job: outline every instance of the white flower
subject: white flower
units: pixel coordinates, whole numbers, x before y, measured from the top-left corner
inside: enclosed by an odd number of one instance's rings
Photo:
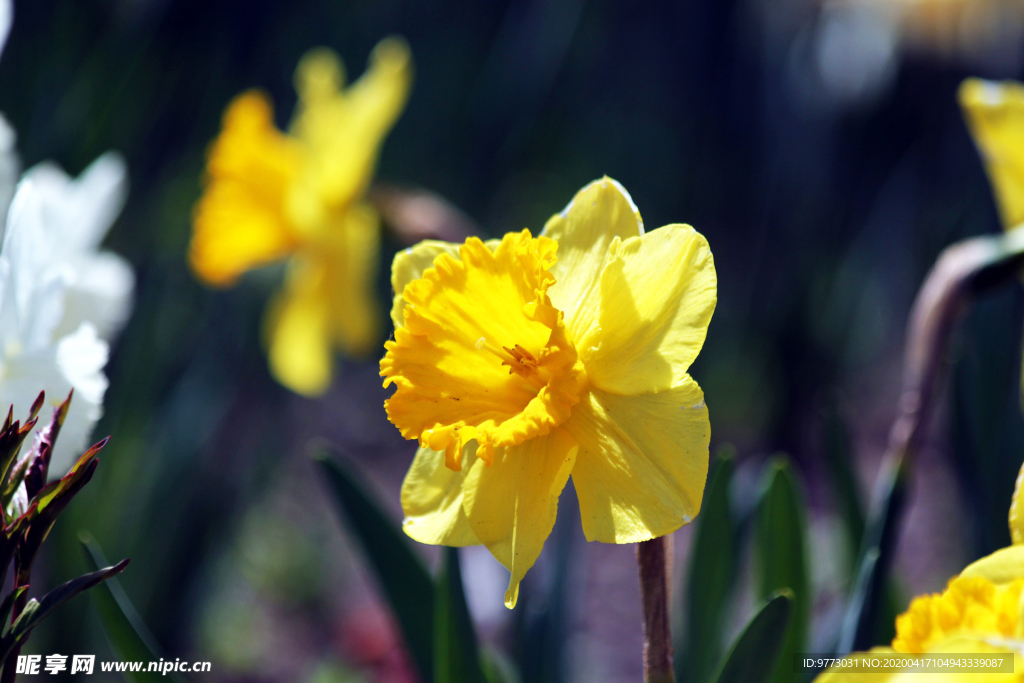
[[[48,243],[44,245],[43,268],[62,271],[66,286],[64,316],[53,333],[59,337],[72,333],[84,322],[93,323],[101,337],[109,340],[124,324],[130,311],[134,280],[133,270],[124,259],[110,252],[98,251],[100,244],[123,207],[126,196],[126,167],[119,154],[107,153],[98,158],[76,180],[51,163],[40,164],[27,171],[22,182],[29,182],[38,200]]]
[[[60,184],[37,184],[30,173],[19,184],[10,207],[0,254],[0,406],[14,405],[16,415],[24,415],[40,390],[45,391],[51,406],[61,402],[74,387],[75,396],[54,451],[50,473],[61,476],[86,446],[94,425],[102,413],[103,398],[108,383],[103,371],[108,355],[108,343],[97,333],[97,324],[112,328],[112,321],[124,319],[124,308],[94,322],[74,307],[89,299],[127,302],[132,280],[128,275],[128,292],[85,287],[90,261],[111,259],[94,253],[81,246],[93,238],[80,239],[54,206],[79,207],[80,232],[96,222],[88,219],[106,215],[98,240],[109,224],[109,192],[94,192],[93,199],[105,206],[85,203],[79,190],[90,183],[67,183],[65,197],[54,191]],[[103,310],[104,306],[94,306],[83,311],[88,315]],[[49,422],[49,414],[41,415],[41,425]],[[74,320],[74,330],[62,331]]]
[[[53,164],[43,163],[29,170],[15,187],[19,165],[12,128],[0,116],[0,363],[0,420],[12,404],[17,418],[24,419],[38,393],[45,390],[49,405],[59,405],[73,388],[75,395],[54,450],[50,468],[51,476],[62,476],[86,447],[96,421],[100,418],[108,381],[103,371],[109,355],[108,340],[121,328],[129,313],[134,282],[132,270],[122,258],[98,248],[123,206],[126,192],[126,165],[117,154],[104,154],[74,180]],[[12,1],[0,0],[0,52],[6,40],[12,17]],[[51,420],[48,411],[40,415],[40,430]]]

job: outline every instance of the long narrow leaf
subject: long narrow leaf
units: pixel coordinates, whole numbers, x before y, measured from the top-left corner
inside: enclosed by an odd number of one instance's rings
[[[122,661],[157,661],[164,658],[164,654],[116,578],[103,584],[99,589],[90,594],[108,640],[117,657]],[[107,564],[104,554],[96,541],[88,533],[82,533],[79,538],[87,561],[94,568]],[[147,671],[133,672],[125,671],[121,675],[131,683],[154,683],[168,678],[160,673]],[[169,679],[180,682],[185,681],[179,674],[171,672]]]
[[[521,678],[513,663],[498,650],[484,645],[481,651],[481,663],[486,683],[521,683]]]
[[[733,646],[714,679],[715,683],[765,683],[770,680],[774,669],[792,670],[791,662],[779,659],[784,649],[785,637],[789,627],[794,601],[792,592],[783,590],[770,597],[767,602],[747,625]]]
[[[857,579],[846,608],[837,652],[842,654],[870,647],[878,642],[876,630],[887,601],[886,580],[894,558],[897,527],[905,500],[908,474],[906,460],[900,456],[896,461],[887,463],[880,476],[875,510],[865,533]]]
[[[847,425],[836,402],[832,401],[828,403],[824,412],[824,450],[832,487],[846,533],[847,544],[854,563],[860,552],[866,522],[864,510],[857,488],[857,479],[852,462],[850,440]]]
[[[681,683],[707,683],[719,663],[724,645],[723,626],[735,574],[735,548],[736,525],[732,515],[729,492],[734,472],[734,450],[724,448],[719,451],[709,479],[700,514],[697,518],[687,574],[685,623],[681,641],[677,649],[681,656],[676,658],[676,678]]]
[[[476,635],[465,599],[458,552],[457,548],[445,548],[442,568],[436,578],[435,607],[435,681],[447,683],[485,683]]]
[[[433,681],[434,667],[433,657],[434,599],[433,581],[419,559],[413,552],[401,531],[380,508],[348,469],[335,459],[330,459],[322,452],[315,456],[324,474],[342,517],[358,539],[403,632],[406,643],[423,681]]]
[[[126,559],[118,563],[79,577],[60,585],[38,600],[31,600],[11,627],[10,631],[0,640],[0,661],[5,660],[12,650],[26,640],[36,626],[60,605],[75,596],[107,580],[123,571],[130,561]]]
[[[521,588],[519,606],[515,617],[519,619],[514,638],[518,672],[522,680],[532,683],[560,683],[566,679],[567,657],[566,644],[571,635],[570,631],[572,595],[576,586],[572,572],[575,551],[574,531],[579,529],[580,521],[575,493],[570,489],[562,494],[559,517],[546,545],[554,551],[547,580],[530,584]]]
[[[767,467],[764,491],[758,508],[755,529],[755,542],[757,566],[757,583],[759,594],[765,598],[782,589],[791,590],[793,597],[792,614],[782,650],[781,658],[770,680],[774,683],[788,683],[797,679],[789,662],[793,655],[805,647],[810,607],[810,592],[806,559],[805,527],[806,515],[800,487],[785,458],[775,458]]]

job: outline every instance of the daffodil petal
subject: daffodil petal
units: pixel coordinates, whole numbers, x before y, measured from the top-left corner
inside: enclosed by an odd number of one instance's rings
[[[611,178],[605,177],[589,184],[579,191],[563,211],[549,219],[542,234],[558,241],[558,259],[551,270],[557,280],[549,292],[554,305],[564,312],[567,329],[574,340],[581,338],[587,330],[597,325],[600,303],[599,281],[608,250],[615,237],[625,239],[643,234],[643,226],[640,214],[626,190]]]
[[[216,286],[230,286],[246,270],[283,258],[294,249],[296,241],[283,212],[284,196],[287,188],[299,172],[300,156],[294,142],[275,129],[271,105],[263,93],[246,92],[234,100],[225,113],[222,132],[210,151],[206,188],[196,207],[189,259],[193,269],[206,283]]]
[[[321,49],[313,51],[302,60],[296,72],[296,88],[299,94],[299,103],[292,127],[293,134],[304,142],[310,155],[307,184],[321,201],[330,206],[341,205],[359,196],[365,191],[373,172],[383,139],[403,109],[412,81],[412,62],[407,44],[399,38],[389,38],[380,42],[372,52],[366,73],[346,90],[340,90],[343,83],[343,68],[334,53]]]
[[[1024,487],[1024,465],[1023,463],[1016,481],[1009,511],[1009,527],[1013,544],[1024,544],[1024,500],[1022,500],[1022,487]]]
[[[479,458],[467,473],[463,505],[475,535],[511,573],[509,588],[505,596],[506,607],[513,608],[517,600],[519,583],[538,558],[555,521],[559,496],[566,484],[576,459],[577,445],[564,430],[556,429],[546,436],[532,439],[517,446],[495,449],[493,464],[489,467]]]
[[[982,156],[991,182],[993,186],[1004,227],[1012,228],[1024,222],[1024,85],[1009,81],[1000,83],[971,78],[964,81],[958,94],[969,129]]]
[[[276,296],[270,307],[268,315],[269,350],[268,354],[271,372],[280,383],[298,393],[308,396],[319,396],[329,387],[333,371],[333,356],[331,338],[330,306],[326,285],[328,281],[326,264],[318,260],[308,261],[297,258],[291,263],[284,287]]]
[[[587,540],[611,543],[634,543],[665,535],[690,522],[699,512],[708,468],[710,425],[702,391],[695,381],[686,376],[680,384],[662,392],[632,396],[621,396],[594,389],[574,407],[572,416],[564,427],[579,442],[579,452],[572,475],[580,505],[583,528]]]
[[[690,365],[701,350],[717,300],[717,278],[712,255],[705,239],[690,226],[670,225],[637,237],[613,242],[600,283],[600,324],[575,342],[591,382],[602,390],[625,395],[638,394],[666,389],[682,382]]]
[[[444,253],[458,260],[460,244],[434,240],[425,240],[396,254],[392,264],[391,282],[394,295],[391,313],[392,322],[396,328],[404,326],[404,318],[403,311],[405,303],[401,293],[409,283],[422,277],[424,272],[433,265],[437,256]]]
[[[364,355],[379,344],[380,324],[380,307],[375,286],[378,270],[380,243],[379,216],[369,204],[355,204],[344,216],[331,232],[331,242],[322,246],[323,257],[329,261],[325,276],[325,296],[330,298],[331,311],[330,318],[333,328],[333,337],[339,349],[349,356]]]
[[[423,448],[418,449],[412,465],[403,482],[401,492],[401,502],[405,517],[402,527],[410,537],[422,543],[459,547],[480,544],[480,540],[475,536],[463,509],[463,487],[469,467],[475,460],[476,443],[472,442],[463,447],[462,459],[463,467],[461,471],[454,471],[445,466],[445,453]]]
[[[980,577],[985,578],[997,585],[1007,583],[1024,577],[1024,545],[1014,545],[1001,549],[971,564],[962,571],[960,576],[967,577]]]

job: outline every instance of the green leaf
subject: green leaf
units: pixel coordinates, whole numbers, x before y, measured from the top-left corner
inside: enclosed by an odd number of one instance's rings
[[[773,670],[792,671],[792,662],[779,656],[784,652],[785,636],[789,630],[795,596],[789,591],[784,589],[771,596],[766,603],[747,625],[734,644],[714,679],[715,683],[765,683],[770,680]]]
[[[481,651],[481,663],[486,683],[521,683],[521,678],[513,663],[501,652],[485,645]]]
[[[682,637],[676,649],[682,656],[676,658],[676,678],[682,683],[707,683],[719,663],[724,645],[723,626],[736,568],[736,524],[732,516],[729,493],[734,472],[734,449],[722,448],[718,452],[709,478],[700,513],[695,522],[696,528],[691,549],[685,594],[688,600]]]
[[[0,639],[0,661],[4,661],[12,650],[26,640],[34,627],[59,606],[71,598],[107,580],[123,571],[129,562],[126,558],[116,565],[107,567],[82,576],[62,584],[38,600],[31,599],[5,636]]]
[[[156,661],[166,657],[118,581],[114,579],[107,582],[98,590],[90,594],[108,640],[120,661]],[[82,533],[79,538],[84,550],[87,563],[93,567],[104,566],[107,561],[97,542],[87,533]],[[123,672],[123,678],[132,683],[156,682],[167,678],[158,672]],[[171,672],[171,680],[180,682],[184,680],[179,674]]]
[[[837,651],[844,654],[856,650],[866,649],[879,643],[877,629],[884,615],[889,594],[886,590],[886,580],[895,557],[895,545],[897,529],[907,492],[908,466],[905,458],[900,457],[884,464],[878,479],[878,488],[875,498],[878,504],[865,532],[857,578],[846,607]]]
[[[0,604],[0,622],[3,626],[0,635],[5,636],[10,632],[11,627],[10,616],[16,600],[24,593],[28,590],[29,586],[22,586],[13,589],[4,599],[2,604]]]
[[[447,683],[486,683],[481,667],[477,638],[465,599],[457,548],[445,548],[443,563],[436,579],[434,623],[435,649],[434,653],[435,681]]]
[[[315,456],[324,474],[342,517],[358,539],[403,632],[406,643],[423,681],[433,681],[434,665],[433,661],[434,595],[433,581],[419,559],[413,552],[402,532],[378,506],[351,472],[335,459],[329,459],[326,453],[320,452]]]
[[[758,507],[755,525],[756,576],[758,595],[767,597],[782,589],[790,589],[793,597],[792,614],[782,650],[781,659],[770,680],[774,683],[787,683],[797,679],[790,662],[793,654],[801,651],[805,646],[810,609],[810,590],[807,571],[805,534],[806,516],[802,493],[798,482],[785,457],[776,457],[769,463],[764,476],[764,490]]]
[[[866,523],[864,509],[857,487],[857,477],[852,464],[850,440],[848,427],[835,400],[829,402],[824,412],[824,450],[832,487],[845,529],[847,542],[851,560],[855,562],[860,552]]]

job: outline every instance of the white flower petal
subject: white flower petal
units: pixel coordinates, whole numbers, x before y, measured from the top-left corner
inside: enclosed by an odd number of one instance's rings
[[[9,406],[13,406],[15,418],[24,420],[32,403],[41,391],[46,391],[46,404],[54,408],[62,402],[74,387],[75,392],[67,417],[56,444],[50,469],[51,478],[62,476],[90,443],[89,439],[95,424],[102,414],[102,402],[108,382],[102,370],[108,355],[107,343],[97,337],[95,329],[84,324],[77,332],[62,339],[54,346],[5,358],[0,367],[0,404],[5,414]],[[44,408],[37,431],[47,425],[52,414]]]
[[[129,313],[134,276],[126,261],[110,253],[96,251],[124,204],[127,184],[125,164],[118,154],[108,153],[98,158],[76,180],[51,163],[39,164],[28,171],[23,182],[30,185],[38,203],[39,218],[46,236],[41,247],[44,272],[58,271],[68,286],[64,317],[52,331],[55,339],[74,330],[84,321],[92,322],[106,339],[120,330]]]
[[[98,337],[95,327],[88,323],[83,323],[76,332],[61,339],[56,346],[56,360],[62,374],[76,390],[76,399],[83,399],[89,403],[100,405],[109,382],[103,373],[109,354],[108,344]],[[100,411],[96,411],[96,420]]]
[[[47,161],[28,170],[24,177],[34,183],[43,203],[44,219],[57,236],[54,256],[65,257],[85,251],[97,249],[124,206],[127,189],[126,166],[119,154],[108,152],[95,160],[77,179],[73,179],[57,166]]]
[[[13,18],[13,9],[12,0],[0,0],[0,52],[2,52],[9,34]]]
[[[133,270],[125,259],[110,252],[100,252],[80,255],[70,261],[72,275],[67,287],[63,318],[54,335],[60,337],[73,331],[83,322],[91,322],[103,339],[110,339],[122,328],[131,310],[135,278]]]
[[[56,364],[65,381],[74,388],[75,393],[66,419],[57,442],[50,468],[51,478],[62,476],[90,443],[90,438],[96,422],[102,415],[103,398],[109,383],[103,371],[108,359],[109,353],[107,342],[99,338],[95,328],[86,322],[76,332],[61,339],[56,347]],[[65,395],[52,396],[59,402]]]
[[[5,263],[4,282],[0,296],[0,319],[7,327],[3,329],[4,353],[35,350],[46,346],[52,342],[54,332],[64,314],[64,289],[70,277],[70,269],[52,262],[53,232],[44,220],[41,198],[32,182],[24,179],[18,186],[9,211],[6,229],[0,252],[0,260]]]
[[[0,237],[3,233],[3,226],[17,181],[20,168],[20,163],[15,147],[16,135],[13,129],[2,115],[0,115]]]

